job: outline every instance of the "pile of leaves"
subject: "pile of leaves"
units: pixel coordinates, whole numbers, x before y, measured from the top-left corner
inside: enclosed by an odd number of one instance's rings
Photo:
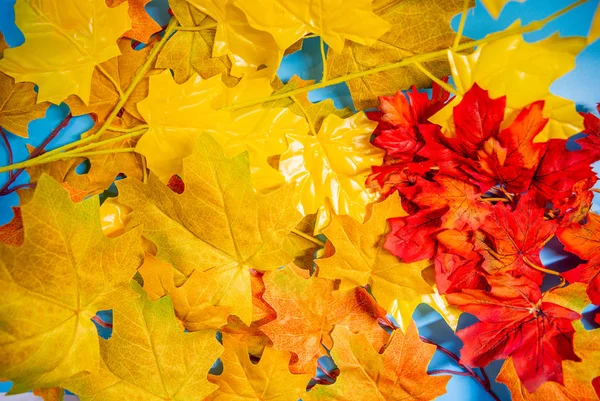
[[[20,200],[13,221],[0,228],[0,377],[12,382],[11,394],[32,390],[48,401],[62,399],[65,389],[85,400],[431,400],[443,394],[452,374],[472,377],[497,401],[484,368],[493,360],[506,360],[496,380],[508,386],[514,400],[596,400],[599,374],[600,331],[583,325],[582,311],[589,303],[600,304],[600,216],[590,212],[597,178],[591,166],[600,159],[600,120],[591,113],[578,113],[573,102],[549,93],[551,83],[574,67],[576,55],[600,36],[600,16],[596,13],[588,38],[554,36],[531,44],[522,37],[585,2],[580,0],[537,23],[513,26],[474,42],[462,36],[470,0],[327,0],[319,2],[278,0],[169,0],[171,21],[162,28],[145,11],[146,0],[16,0],[16,23],[26,37],[23,45],[9,49],[0,39],[0,132],[10,160],[0,195],[18,192]],[[298,51],[313,35],[320,38],[324,79],[317,83],[295,77],[285,84],[275,75],[284,55]],[[71,112],[23,162],[13,162],[10,135],[27,137],[29,121],[42,117],[49,105],[65,102]],[[427,304],[439,313],[464,343],[459,356],[419,335],[411,316],[418,304]],[[336,108],[331,100],[312,103],[307,92],[346,81],[357,109],[380,108],[368,113]],[[91,114],[95,125],[77,141],[48,150],[74,116]],[[579,260],[578,266],[543,266],[539,253],[551,241]],[[457,370],[427,370],[436,349],[455,360]],[[473,314],[480,321],[457,331],[460,313]],[[496,18],[506,0],[484,0],[485,7]],[[449,19],[462,10],[458,34],[449,29]],[[25,170],[31,176],[29,185],[13,185]],[[98,329],[108,330],[108,339],[100,338]],[[416,89],[434,86],[431,95]]]

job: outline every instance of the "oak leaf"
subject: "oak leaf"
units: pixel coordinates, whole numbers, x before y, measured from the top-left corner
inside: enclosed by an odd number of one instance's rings
[[[557,236],[564,245],[567,251],[573,253],[587,262],[581,264],[561,275],[570,282],[582,282],[588,284],[587,293],[593,304],[600,304],[600,216],[593,213],[589,213],[585,224],[572,223],[565,227],[561,227],[557,232]]]
[[[522,285],[506,285],[504,280],[496,278],[490,282],[492,288],[489,292],[478,290],[465,290],[461,293],[447,295],[449,301],[464,311],[472,314],[479,319],[478,323],[458,331],[457,334],[464,344],[461,350],[461,362],[469,366],[483,367],[493,360],[502,359],[512,356],[515,369],[524,386],[532,393],[542,384],[548,380],[563,384],[562,360],[580,361],[573,349],[573,337],[575,332],[571,321],[580,319],[580,314],[563,306],[550,302],[545,302],[538,286],[529,282]]]
[[[103,400],[108,401],[143,399],[149,401],[171,400],[176,401],[201,400],[216,390],[216,386],[207,381],[207,375],[210,368],[222,352],[222,347],[216,339],[214,331],[184,333],[180,328],[173,313],[173,307],[169,296],[152,302],[136,282],[131,281],[131,289],[140,296],[136,300],[125,303],[113,309],[114,327],[112,337],[108,340],[101,340],[100,347],[102,361],[99,368],[90,373],[78,375],[66,381],[64,387],[78,395],[81,401]]]
[[[421,274],[422,270],[432,263],[427,260],[411,263],[403,263],[383,247],[385,235],[389,230],[387,218],[404,214],[399,197],[392,195],[383,202],[374,204],[371,215],[365,223],[361,224],[348,216],[334,216],[330,225],[323,232],[335,247],[335,254],[327,258],[316,259],[319,277],[341,281],[339,289],[344,290],[369,285],[372,293],[377,302],[394,317],[403,331],[407,329],[416,306],[424,301],[425,296],[434,293],[433,289],[426,283]]]
[[[128,11],[132,26],[130,30],[124,33],[123,36],[133,39],[142,43],[148,43],[151,35],[161,30],[160,26],[145,10],[145,6],[152,0],[106,0],[106,2],[109,7],[113,8],[127,2],[129,6]]]
[[[279,168],[287,182],[295,182],[299,187],[299,210],[305,215],[314,213],[325,206],[326,198],[331,201],[333,211],[337,214],[347,214],[360,221],[364,218],[366,205],[375,199],[375,195],[366,190],[364,182],[370,171],[370,166],[380,164],[384,152],[370,144],[369,139],[376,124],[368,119],[364,113],[358,113],[344,120],[332,114],[324,120],[317,136],[311,136],[301,133],[287,134],[290,143],[288,150],[283,153],[279,161]]]
[[[157,258],[173,265],[175,284],[179,286],[196,270],[211,277],[217,284],[218,289],[213,299],[215,305],[233,307],[232,312],[248,325],[252,320],[252,299],[249,268],[262,271],[276,269],[292,259],[282,248],[285,237],[300,219],[293,196],[293,187],[287,186],[267,195],[257,195],[251,185],[248,155],[244,153],[230,159],[226,158],[221,147],[207,134],[199,134],[193,154],[183,162],[185,189],[182,194],[176,194],[151,173],[146,184],[128,178],[117,182],[119,201],[133,209],[130,227],[143,224],[143,235],[155,243],[158,248]]]
[[[16,23],[25,36],[25,45],[4,50],[4,57],[0,62],[0,70],[14,78],[18,82],[32,82],[39,85],[38,102],[49,101],[58,105],[71,94],[77,95],[85,104],[89,102],[93,71],[96,66],[120,54],[116,41],[131,27],[126,4],[109,9],[104,0],[91,0],[84,3],[74,0],[62,1],[59,9],[54,0],[24,0],[18,2],[15,7]]]
[[[311,374],[292,374],[289,369],[289,364],[291,356],[290,352],[278,350],[268,347],[263,352],[259,362],[255,364],[251,362],[248,352],[248,346],[232,337],[225,335],[223,339],[224,353],[219,357],[223,364],[223,372],[219,375],[209,375],[209,381],[219,385],[219,389],[203,401],[251,401],[263,399],[271,401],[296,401],[305,395],[306,388],[312,376]]]
[[[374,0],[373,5],[374,12],[390,25],[391,29],[377,40],[373,46],[348,42],[343,50],[331,47],[328,54],[328,79],[371,69],[389,63],[397,62],[410,56],[448,48],[455,38],[455,33],[451,28],[449,22],[463,8],[464,0],[438,0],[416,1]],[[347,82],[356,108],[360,110],[377,106],[377,97],[389,95],[397,90],[408,89],[413,85],[422,88],[430,87],[431,80],[419,71],[409,66],[390,70],[351,80]],[[451,72],[448,63],[444,61],[434,61],[422,64],[436,76],[446,76]]]
[[[363,288],[359,288],[334,292],[334,282],[314,276],[308,279],[300,277],[289,267],[266,273],[264,279],[266,290],[263,296],[265,300],[277,313],[277,319],[262,326],[261,330],[271,339],[274,348],[293,352],[295,357],[291,370],[295,373],[314,373],[317,358],[326,354],[333,344],[330,334],[335,324],[348,325],[353,332],[363,332],[377,350],[386,342],[388,335],[378,324],[379,319],[385,319],[385,312]]]
[[[321,37],[332,49],[341,52],[346,39],[368,46],[374,45],[375,41],[391,28],[390,24],[372,12],[372,0],[326,0],[316,3],[298,2],[291,0],[237,0],[236,5],[247,15],[250,25],[257,29],[268,32],[273,36],[280,49],[286,49],[307,34],[313,33]],[[340,13],[340,9],[348,7],[354,11],[350,14]]]
[[[204,330],[217,330],[226,324],[231,308],[213,305],[211,301],[217,289],[214,282],[208,277],[197,271],[192,272],[184,284],[178,287],[174,286],[173,269],[170,264],[160,261],[150,254],[146,254],[144,263],[138,270],[142,276],[144,282],[143,287],[152,302],[169,294],[172,301],[176,317],[186,330],[190,332]]]
[[[583,119],[577,112],[573,101],[556,96],[550,93],[549,87],[555,80],[575,67],[575,58],[586,45],[585,37],[570,37],[562,38],[556,35],[535,43],[526,43],[521,35],[516,35],[482,44],[472,55],[461,55],[449,51],[449,58],[452,69],[452,75],[459,93],[466,93],[476,83],[484,89],[488,90],[491,98],[506,96],[507,116],[504,123],[508,125],[522,108],[538,100],[544,100],[544,116],[549,119],[548,123],[535,138],[535,142],[544,142],[551,138],[567,138],[582,131],[583,127]],[[447,106],[429,120],[447,128],[454,107],[461,101],[462,96],[457,96]],[[520,89],[527,86],[526,92]]]
[[[445,393],[445,388],[450,376],[431,376],[427,374],[427,367],[436,349],[434,345],[424,343],[420,340],[415,324],[410,324],[406,334],[396,331],[391,337],[383,353],[379,353],[368,341],[364,334],[352,334],[346,327],[336,326],[332,334],[334,344],[331,355],[341,372],[333,385],[317,385],[302,399],[308,401],[328,400],[351,401],[368,401],[378,399],[392,401],[408,400],[429,401]]]
[[[82,371],[92,371],[96,369],[100,359],[95,326],[89,319],[99,310],[110,309],[118,303],[135,295],[129,290],[128,283],[142,261],[143,254],[140,241],[140,230],[136,229],[115,239],[109,239],[102,234],[98,210],[98,198],[91,198],[80,203],[73,203],[63,187],[47,176],[41,176],[33,199],[22,207],[24,243],[18,247],[0,245],[1,280],[5,305],[0,313],[3,361],[0,367],[0,375],[14,381],[13,392],[21,392],[33,387],[52,387],[69,377]]]
[[[189,31],[179,30],[171,37],[159,54],[155,64],[159,68],[172,68],[174,81],[182,85],[196,73],[205,79],[222,73],[227,83],[231,82],[233,84],[237,82],[236,78],[229,76],[229,71],[231,67],[231,62],[227,56],[212,57],[216,32],[212,27],[214,20],[198,10],[185,0],[171,0],[168,5],[181,26],[189,28],[207,28],[196,31]]]

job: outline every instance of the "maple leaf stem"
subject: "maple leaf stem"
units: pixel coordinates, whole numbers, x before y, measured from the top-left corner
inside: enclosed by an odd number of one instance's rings
[[[77,152],[70,152],[54,155],[53,157],[42,160],[39,164],[43,164],[48,163],[55,161],[64,160],[74,158],[94,156],[101,155],[113,154],[118,153],[131,153],[135,151],[135,148],[131,147],[132,148],[122,148],[102,150],[97,151],[83,152],[79,152],[79,148]]]
[[[522,258],[525,263],[530,267],[541,272],[546,273],[560,277],[560,273],[557,272],[543,267],[539,266],[528,259],[528,257],[524,255]]]
[[[321,241],[316,238],[296,229],[292,229],[291,232],[292,233],[308,240],[312,242],[321,247],[325,247],[325,243]]]
[[[10,165],[7,167],[16,166],[10,169],[6,168],[0,168],[0,172],[11,171],[17,169],[9,178],[5,184],[0,189],[0,196],[8,194],[14,191],[8,191],[9,186],[14,182],[25,169],[25,167],[28,167],[27,163],[38,159],[38,156],[44,152],[46,146],[68,125],[72,118],[72,114],[68,113],[63,119],[51,132],[44,140],[41,144],[34,149],[29,156],[26,161]]]
[[[466,19],[469,7],[470,1],[471,0],[464,0],[463,3],[463,8],[459,25],[452,47],[453,50],[456,50],[459,44],[463,34],[464,28],[466,23]]]
[[[492,391],[490,381],[483,368],[480,368],[483,378],[478,375],[474,369],[460,362],[460,358],[454,353],[448,349],[422,336],[419,336],[422,341],[428,344],[435,345],[438,351],[439,351],[453,360],[458,366],[467,372],[454,372],[456,371],[442,369],[438,370],[429,371],[428,374],[442,373],[451,374],[456,374],[460,376],[467,376],[471,377],[478,382],[491,397],[496,401],[501,401],[499,397]]]
[[[144,129],[148,129],[148,125],[144,125],[139,125],[133,128],[127,129],[122,128],[118,127],[109,127],[108,129],[109,131],[126,133],[139,132],[139,131]]]
[[[113,328],[113,325],[110,323],[106,322],[101,318],[97,315],[94,315],[91,319],[92,321],[96,323],[102,327],[107,328]]]
[[[499,185],[499,190],[507,197],[510,202],[513,202],[513,198],[512,194],[508,193],[504,187],[500,186]]]
[[[141,155],[142,166],[142,170],[143,174],[142,181],[143,183],[147,183],[148,178],[147,161],[145,156],[143,155]]]
[[[290,96],[290,97],[293,101],[300,109],[304,115],[309,125],[311,133],[313,136],[317,136],[317,134],[314,127],[314,123],[311,118],[308,112],[297,98],[296,96]]]
[[[456,96],[457,95],[457,91],[451,86],[445,82],[438,78],[428,70],[420,63],[415,61],[414,66],[430,79],[444,89],[450,93],[451,93]]]
[[[2,137],[5,144],[6,148],[8,154],[9,164],[13,164],[13,151],[5,131],[1,126],[0,129],[0,133]]]
[[[591,188],[590,190],[593,192],[600,193],[600,189],[596,188]]]
[[[455,371],[447,369],[436,369],[438,370],[433,370],[426,372],[431,375],[440,374],[447,374],[469,377],[473,376],[471,374],[467,372]]]
[[[503,202],[510,202],[508,199],[495,197],[481,197],[480,199],[481,201],[490,202],[498,202],[496,201]]]
[[[443,48],[442,50],[420,54],[406,58],[394,63],[385,64],[374,68],[345,75],[334,78],[287,92],[247,101],[222,107],[220,110],[230,110],[242,108],[264,103],[270,101],[281,99],[319,89],[382,72],[408,66],[418,62],[422,63],[434,60],[446,58],[448,50]],[[574,8],[590,0],[580,0],[570,5],[542,20],[533,22],[521,27],[517,27],[489,35],[482,39],[463,43],[457,46],[455,50],[460,51],[472,48],[494,41],[508,37],[538,30],[542,28],[549,22],[559,17]]]
[[[97,65],[98,70],[112,83],[119,95],[120,100],[124,95],[119,83],[99,64],[100,65]]]
[[[191,27],[187,27],[179,26],[174,30],[183,31],[193,31],[191,32],[198,31],[202,31],[217,28],[218,24],[216,23],[212,23],[214,24],[206,24],[206,25]]]
[[[327,61],[326,57],[325,50],[324,42],[322,37],[320,37],[320,50],[322,61],[323,66],[322,71],[322,77],[321,82],[326,82],[328,73],[327,68]]]

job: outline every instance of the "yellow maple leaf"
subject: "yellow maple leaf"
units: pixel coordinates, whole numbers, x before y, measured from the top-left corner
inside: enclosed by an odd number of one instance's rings
[[[184,84],[195,72],[203,78],[209,78],[218,74],[223,74],[227,83],[235,84],[237,79],[228,75],[232,65],[227,55],[212,57],[213,48],[216,34],[215,30],[207,28],[214,24],[214,20],[198,10],[185,0],[171,0],[169,4],[172,11],[181,26],[190,28],[195,27],[199,28],[206,27],[207,29],[195,31],[177,31],[169,40],[159,54],[156,63],[157,68],[169,68],[173,70],[174,80],[179,84]]]
[[[437,293],[422,275],[423,270],[432,265],[430,259],[408,264],[403,262],[382,247],[385,241],[385,234],[389,231],[388,218],[407,215],[402,208],[400,198],[396,195],[392,195],[383,202],[374,204],[370,218],[363,224],[347,216],[333,215],[331,224],[322,231],[335,247],[335,255],[315,260],[319,268],[317,276],[340,281],[340,290],[370,285],[371,291],[377,302],[393,316],[404,332],[411,321],[414,310],[419,303],[426,303],[445,316],[445,312],[438,305]],[[456,327],[451,318],[446,318],[452,326]]]
[[[37,93],[35,92],[33,84],[25,82],[16,84],[13,78],[0,72],[0,126],[13,134],[23,137],[28,137],[27,132],[28,124],[33,120],[43,118],[50,103],[45,102],[36,104]]]
[[[238,0],[236,4],[248,17],[248,21],[253,27],[270,33],[275,39],[280,49],[286,49],[304,36],[311,33],[321,36],[328,45],[337,51],[341,51],[346,39],[365,45],[370,46],[381,36],[390,29],[391,25],[381,18],[375,15],[372,10],[372,0],[324,0],[317,2],[311,2],[291,0]],[[352,13],[339,13],[343,8],[352,9]]]
[[[317,385],[302,398],[306,401],[335,400],[340,401],[369,401],[376,400],[399,401],[403,400],[426,401],[432,400],[446,392],[445,388],[450,376],[431,376],[427,374],[427,367],[436,349],[435,345],[423,343],[413,322],[405,334],[395,331],[382,354],[372,347],[363,333],[353,334],[345,327],[337,325],[332,334],[334,344],[331,355],[340,371],[335,383],[330,385]]]
[[[137,299],[115,307],[113,311],[114,327],[112,337],[108,340],[101,340],[100,346],[102,361],[99,368],[88,374],[82,374],[64,382],[64,387],[78,395],[81,401],[90,401],[94,400],[111,401],[131,400],[160,401],[169,400],[178,401],[201,400],[216,390],[216,386],[207,380],[208,371],[222,352],[222,348],[216,339],[214,331],[184,333],[180,328],[173,313],[173,307],[169,296],[152,302],[136,282],[131,282],[131,288],[139,295]]]
[[[106,5],[105,0],[91,0],[84,2],[76,0],[61,0],[59,8],[56,0],[23,0],[16,3],[15,7],[16,23],[25,36],[25,44],[15,48],[5,49],[4,57],[0,62],[0,70],[13,77],[18,82],[27,81],[39,85],[38,102],[47,101],[59,104],[71,94],[77,94],[86,105],[89,100],[94,67],[120,54],[117,39],[131,27],[126,4],[111,9]]]
[[[308,126],[305,119],[284,108],[263,109],[260,105],[232,112],[216,110],[220,106],[242,101],[250,97],[270,94],[271,88],[268,78],[243,79],[235,88],[226,88],[219,75],[205,80],[198,77],[191,78],[184,85],[177,85],[173,80],[171,74],[167,71],[159,75],[150,78],[151,88],[149,97],[138,104],[138,108],[149,126],[149,130],[138,142],[136,151],[146,156],[150,168],[165,182],[174,174],[182,174],[182,159],[190,154],[196,139],[201,132],[209,132],[223,146],[227,155],[232,156],[246,150],[249,151],[253,184],[260,189],[273,189],[285,182],[280,173],[268,164],[268,156],[282,154],[287,148],[286,133],[308,133]]]
[[[544,99],[544,116],[550,119],[548,123],[534,141],[542,142],[552,138],[566,138],[583,131],[583,117],[577,112],[573,101],[550,94],[549,86],[558,78],[574,68],[576,55],[586,46],[586,39],[582,37],[571,37],[561,38],[557,34],[537,43],[526,43],[520,34],[481,45],[472,55],[462,55],[449,51],[449,58],[452,68],[452,75],[459,93],[463,94],[470,89],[475,82],[484,89],[488,90],[491,98],[506,96],[507,115],[504,121],[505,126],[511,123],[522,108],[537,100]],[[445,127],[451,126],[452,110],[461,100],[463,96],[458,96],[429,120]]]
[[[500,13],[504,7],[508,2],[513,1],[523,2],[526,0],[481,0],[482,3],[491,15],[496,19],[499,17]]]
[[[237,7],[236,0],[185,0],[191,5],[200,11],[208,15],[217,21],[217,27],[213,50],[212,57],[228,56],[232,62],[231,75],[239,77],[255,73],[260,67],[264,67],[269,76],[274,76],[278,68],[285,49],[280,49],[271,34],[254,28],[250,25],[244,12]]]
[[[260,360],[257,364],[252,363],[249,357],[248,346],[232,337],[225,334],[223,338],[224,351],[220,358],[223,364],[223,374],[208,377],[211,382],[219,385],[219,389],[203,401],[244,401],[257,400],[282,401],[296,401],[303,397],[312,375],[308,374],[292,374],[289,369],[291,353],[286,351],[276,350],[270,347],[265,348]]]
[[[142,261],[143,254],[140,239],[140,230],[136,229],[117,238],[109,239],[101,233],[98,198],[91,198],[79,203],[73,203],[65,189],[48,176],[41,176],[33,199],[22,207],[24,242],[20,247],[0,246],[0,280],[4,305],[0,312],[0,352],[3,356],[0,366],[0,375],[15,382],[12,392],[25,391],[32,387],[52,387],[78,372],[95,370],[100,358],[96,328],[90,319],[99,310],[110,309],[123,300],[135,295],[129,289],[128,283]]]
[[[129,179],[118,181],[119,201],[133,209],[130,226],[143,225],[143,234],[158,246],[158,258],[173,265],[176,285],[181,285],[194,270],[204,272],[216,282],[218,289],[213,299],[214,304],[233,307],[232,313],[239,316],[248,326],[252,320],[252,295],[250,285],[249,268],[261,271],[276,269],[292,259],[282,248],[286,236],[300,219],[293,196],[295,188],[287,186],[267,195],[257,195],[251,185],[248,157],[245,153],[230,159],[226,158],[221,148],[209,134],[201,134],[191,156],[184,160],[185,191],[181,194],[176,194],[151,174],[147,184]]]
[[[172,266],[155,258],[151,254],[146,254],[144,264],[138,269],[144,280],[143,288],[148,293],[150,300],[157,300],[168,294],[171,298],[177,318],[188,331],[216,330],[226,324],[231,308],[213,305],[211,301],[217,288],[207,275],[194,271],[182,286],[176,287],[174,283]]]
[[[279,163],[279,168],[288,182],[295,182],[299,187],[299,210],[305,215],[314,213],[325,206],[326,199],[330,200],[335,213],[349,215],[359,221],[363,220],[366,205],[374,200],[376,195],[367,191],[365,181],[373,165],[380,165],[385,152],[370,144],[370,137],[377,123],[368,119],[364,113],[361,112],[345,119],[332,115],[326,117],[316,137],[300,134],[287,134],[290,144],[288,150],[282,154]]]
[[[352,42],[348,42],[343,49],[330,48],[327,58],[329,79],[374,68],[384,64],[397,62],[410,56],[448,48],[453,42],[456,35],[450,26],[450,20],[463,9],[464,0],[426,0],[414,1],[374,0],[373,7],[375,13],[388,23],[392,28],[371,46]],[[355,107],[362,110],[378,106],[378,96],[392,95],[397,90],[408,89],[413,85],[422,88],[431,87],[431,80],[416,68],[410,66],[390,70],[351,80],[348,83]],[[447,62],[438,60],[422,64],[436,76],[441,77],[448,75],[451,71]]]

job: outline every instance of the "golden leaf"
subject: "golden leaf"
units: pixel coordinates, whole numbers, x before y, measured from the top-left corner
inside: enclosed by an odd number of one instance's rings
[[[59,104],[71,94],[78,95],[86,105],[89,101],[93,71],[96,66],[120,54],[119,49],[116,43],[118,38],[131,27],[126,4],[109,9],[104,0],[91,0],[84,2],[76,0],[62,0],[58,8],[56,0],[21,0],[15,4],[16,23],[25,36],[25,45],[4,50],[4,57],[0,62],[0,70],[13,77],[18,82],[32,82],[39,85],[38,102],[47,101]]]
[[[311,33],[321,36],[330,47],[340,52],[346,39],[369,47],[391,27],[389,23],[375,15],[372,10],[372,0],[322,0],[318,2],[312,2],[289,0],[238,0],[235,4],[247,15],[250,25],[259,30],[269,32],[275,39],[280,49],[286,49],[304,36]],[[351,13],[340,12],[341,9],[350,9]]]
[[[355,43],[347,43],[343,50],[331,48],[328,53],[328,79],[357,72],[368,70],[384,64],[397,62],[407,57],[447,48],[453,43],[455,35],[448,22],[463,8],[464,0],[375,0],[373,6],[375,13],[389,23],[392,28],[370,47]],[[412,67],[404,67],[386,71],[349,81],[348,85],[356,108],[361,110],[378,105],[378,96],[391,95],[397,90],[408,89],[413,85],[422,88],[431,86],[431,80],[418,70]],[[447,61],[434,61],[422,64],[437,77],[449,75],[450,71]]]
[[[145,6],[152,0],[106,0],[107,5],[110,7],[115,7],[127,1],[129,6],[128,12],[131,19],[132,27],[129,31],[125,32],[123,36],[133,39],[142,43],[147,43],[151,35],[161,30],[160,26],[145,10]]]
[[[102,234],[98,210],[98,198],[91,198],[80,203],[73,203],[65,189],[48,176],[42,176],[38,182],[34,198],[22,207],[24,242],[22,246],[12,247],[0,244],[0,280],[3,290],[4,307],[0,311],[0,353],[4,356],[0,366],[0,376],[14,381],[12,392],[21,392],[33,387],[51,387],[60,384],[64,379],[83,371],[96,370],[100,358],[96,328],[90,319],[99,310],[108,309],[135,295],[129,289],[128,283],[142,261],[143,256],[140,239],[140,230],[136,229],[117,238],[109,239]]]
[[[296,401],[303,397],[312,375],[308,374],[291,374],[289,368],[291,353],[271,348],[266,348],[257,364],[252,363],[249,357],[247,345],[226,334],[223,338],[224,352],[220,358],[223,364],[223,371],[222,375],[208,376],[211,382],[219,385],[219,389],[203,401],[244,401],[257,400],[282,401]]]
[[[491,15],[496,19],[499,17],[500,13],[504,7],[509,1],[513,1],[524,2],[524,0],[481,0],[482,3]]]
[[[137,283],[132,281],[130,286],[140,297],[114,308],[114,327],[112,337],[108,340],[102,340],[100,346],[102,360],[99,368],[88,374],[82,374],[66,381],[64,387],[78,395],[81,401],[91,401],[95,400],[110,401],[132,400],[159,401],[169,400],[177,401],[201,400],[217,388],[207,380],[208,371],[222,352],[222,348],[216,339],[214,331],[208,331],[185,333],[179,327],[173,313],[173,306],[168,296],[152,303]]]
[[[195,269],[210,276],[217,284],[218,290],[213,299],[214,304],[233,307],[232,313],[240,317],[248,325],[252,320],[252,297],[249,274],[249,268],[261,271],[276,269],[292,259],[282,248],[285,237],[300,219],[293,196],[293,188],[288,186],[264,196],[256,194],[251,186],[248,156],[244,153],[228,160],[219,145],[207,134],[200,134],[193,154],[184,160],[184,173],[185,191],[181,194],[176,194],[151,174],[147,184],[129,179],[118,181],[119,201],[133,209],[132,219],[128,226],[143,225],[143,234],[158,246],[157,257],[173,265],[176,285],[181,285]]]
[[[370,144],[370,137],[377,123],[368,119],[364,113],[360,112],[344,120],[332,114],[325,119],[316,137],[299,134],[289,134],[290,145],[287,151],[280,156],[279,167],[288,182],[294,182],[299,186],[300,198],[299,210],[305,215],[314,213],[325,206],[325,200],[329,199],[336,214],[348,214],[359,221],[363,220],[366,205],[375,199],[375,194],[369,193],[365,187],[365,179],[371,171],[371,166],[381,164],[384,152]]]
[[[334,344],[331,355],[341,372],[333,385],[317,385],[302,399],[306,401],[330,400],[343,401],[369,401],[376,400],[399,401],[403,400],[426,401],[432,400],[446,392],[445,388],[450,376],[431,376],[427,374],[427,367],[436,349],[434,345],[422,343],[413,322],[405,335],[398,331],[394,332],[384,352],[381,354],[369,344],[364,334],[353,334],[345,327],[337,326],[332,333]]]

